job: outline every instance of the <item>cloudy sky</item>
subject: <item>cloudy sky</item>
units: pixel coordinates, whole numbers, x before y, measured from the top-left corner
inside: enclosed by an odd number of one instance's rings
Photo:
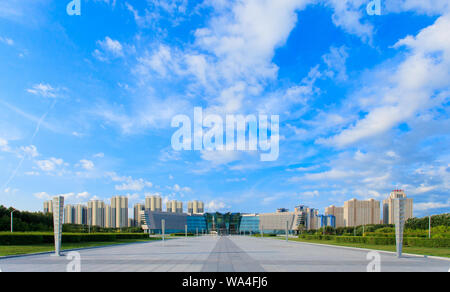
[[[159,194],[166,199],[204,200],[209,211],[268,212],[280,207],[291,208],[300,203],[322,209],[331,204],[339,205],[351,198],[383,200],[392,189],[402,188],[414,199],[416,216],[450,211],[450,125],[449,121],[450,83],[450,2],[446,0],[382,0],[382,15],[367,15],[367,0],[82,0],[81,16],[70,16],[65,12],[69,0],[9,0],[0,2],[0,204],[28,210],[41,210],[43,200],[63,193],[68,203],[85,202],[96,197],[106,201],[113,195],[129,195],[130,206],[150,194]],[[176,129],[171,127],[171,119],[178,114],[193,115],[195,106],[216,114],[264,114],[280,116],[280,156],[275,162],[261,162],[258,152],[173,151],[170,139]]]

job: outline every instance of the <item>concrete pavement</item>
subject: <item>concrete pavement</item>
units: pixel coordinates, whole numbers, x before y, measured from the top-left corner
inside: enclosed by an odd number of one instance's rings
[[[170,240],[164,242],[153,242],[79,250],[81,271],[89,272],[110,271],[133,272],[262,272],[285,272],[336,271],[365,272],[371,260],[367,258],[368,251],[310,244],[304,244],[296,242],[286,242],[281,240],[234,236],[228,237],[205,236],[193,238]],[[73,266],[75,260],[64,257],[53,257],[46,254],[11,258],[0,259],[0,269],[4,272],[27,271],[55,271],[62,272]],[[450,261],[419,257],[408,256],[398,259],[395,255],[386,253],[379,253],[381,271],[390,272],[429,272],[433,271],[446,272],[450,270]]]

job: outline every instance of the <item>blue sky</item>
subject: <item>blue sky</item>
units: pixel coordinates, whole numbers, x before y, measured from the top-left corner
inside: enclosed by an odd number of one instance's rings
[[[448,1],[382,0],[382,15],[369,16],[366,12],[367,0],[203,0],[127,0],[82,0],[81,16],[68,16],[65,9],[70,0],[14,0],[0,2],[0,204],[30,210],[42,210],[42,201],[56,195],[65,194],[67,203],[82,203],[95,198],[107,200],[114,195],[129,195],[131,205],[142,200],[146,195],[159,194],[165,199],[204,200],[209,211],[269,212],[281,207],[292,208],[299,203],[322,209],[332,204],[339,205],[351,198],[383,200],[393,188],[401,188],[414,199],[416,216],[450,211],[449,95],[450,88],[450,6]],[[240,152],[174,151],[171,146],[171,119],[178,114],[192,115],[195,106],[215,114],[267,114],[280,116],[280,157],[274,162],[261,162],[257,152]]]

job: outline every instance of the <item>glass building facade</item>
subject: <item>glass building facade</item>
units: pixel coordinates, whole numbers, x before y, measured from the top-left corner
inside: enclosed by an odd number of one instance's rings
[[[206,223],[205,216],[197,216],[193,215],[195,216],[188,216],[187,219],[187,225],[188,233],[196,234],[197,232],[200,233],[206,233],[207,231],[207,227]]]
[[[260,217],[257,215],[243,215],[241,219],[240,227],[240,231],[245,234],[256,234],[260,232]]]
[[[206,213],[205,216],[207,227],[209,233],[216,233],[221,235],[232,234],[239,234],[239,230],[241,218],[241,213],[227,213],[223,214],[219,213]]]

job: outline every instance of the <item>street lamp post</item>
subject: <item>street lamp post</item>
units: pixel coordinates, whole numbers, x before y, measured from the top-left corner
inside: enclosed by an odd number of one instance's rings
[[[13,233],[13,213],[17,210],[13,210],[11,213],[11,233]]]
[[[431,214],[429,217],[429,239],[431,239]]]

